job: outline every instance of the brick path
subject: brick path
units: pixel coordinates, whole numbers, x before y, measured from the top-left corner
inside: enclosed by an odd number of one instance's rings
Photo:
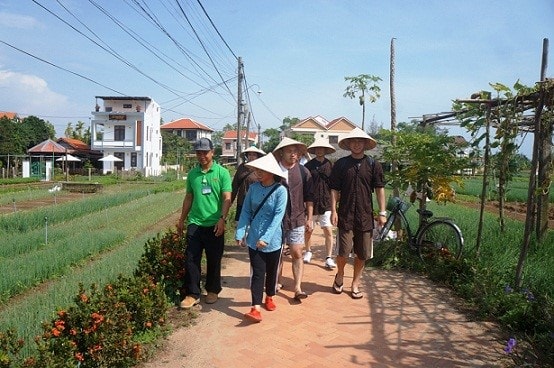
[[[394,271],[369,270],[365,273],[363,283],[364,299],[353,300],[349,295],[352,270],[352,261],[347,265],[344,283],[346,291],[339,295],[330,293],[335,272],[324,268],[321,231],[316,229],[313,238],[314,257],[311,264],[305,265],[303,288],[310,296],[300,303],[293,299],[294,292],[286,287],[292,285],[290,259],[286,260],[284,267],[285,287],[275,298],[277,310],[270,312],[262,310],[263,321],[256,325],[243,320],[243,315],[250,307],[248,255],[246,251],[231,246],[225,257],[224,288],[217,303],[212,305],[202,303],[195,326],[178,329],[171,335],[161,351],[143,368],[220,367],[244,368],[251,367],[307,368],[388,367],[504,367],[503,341],[493,324],[471,321],[455,308],[455,299],[448,290],[439,288],[424,278]]]

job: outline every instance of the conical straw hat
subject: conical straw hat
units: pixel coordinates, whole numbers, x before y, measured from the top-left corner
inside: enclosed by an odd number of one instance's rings
[[[356,127],[350,133],[339,140],[338,144],[340,148],[345,150],[349,150],[349,144],[347,140],[357,138],[365,140],[364,150],[370,150],[376,147],[377,143],[376,140],[371,137],[360,128]]]
[[[275,158],[273,154],[268,154],[245,164],[247,166],[258,169],[277,175],[286,179],[288,175],[288,172],[283,172],[283,171]]]
[[[242,151],[242,153],[245,157],[249,152],[253,152],[258,154],[258,158],[263,156],[266,155],[266,152],[254,146],[251,146]]]
[[[325,148],[325,154],[330,154],[335,152],[337,150],[325,139],[323,139],[319,138],[314,141],[307,149],[309,153],[315,154],[315,148]]]
[[[274,155],[275,154],[281,149],[287,146],[291,146],[294,145],[298,146],[300,152],[299,153],[299,157],[300,157],[306,154],[307,150],[307,146],[303,143],[287,137],[284,137],[280,142],[275,148],[273,151]]]

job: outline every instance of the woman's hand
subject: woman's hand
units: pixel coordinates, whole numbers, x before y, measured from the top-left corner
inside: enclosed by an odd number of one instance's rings
[[[258,240],[256,244],[256,247],[262,249],[266,247],[267,245],[267,243],[261,240]]]

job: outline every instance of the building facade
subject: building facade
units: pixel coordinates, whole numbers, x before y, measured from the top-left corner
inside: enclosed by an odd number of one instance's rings
[[[236,129],[231,131],[224,131],[222,138],[222,148],[221,161],[224,163],[229,163],[236,162],[238,145],[238,135]],[[241,131],[241,152],[247,148],[252,146],[259,145],[258,133],[253,132],[248,132],[248,139],[246,139],[246,131]]]
[[[135,170],[146,176],[156,176],[161,174],[162,139],[160,131],[161,114],[160,107],[155,101],[148,97],[126,97],[96,96],[96,105],[95,110],[92,114],[91,127],[91,148],[102,152],[104,157],[109,159],[103,161],[103,174],[117,170],[131,171]]]

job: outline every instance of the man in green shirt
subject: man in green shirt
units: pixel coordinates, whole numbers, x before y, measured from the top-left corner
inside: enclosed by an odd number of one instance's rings
[[[216,303],[221,288],[221,260],[223,255],[224,245],[225,225],[231,202],[231,178],[227,169],[213,161],[214,148],[211,140],[207,138],[201,138],[193,145],[199,165],[189,171],[186,184],[186,194],[183,202],[181,215],[177,225],[177,231],[182,237],[185,222],[188,218],[188,223],[186,235],[187,241],[187,247],[185,253],[185,274],[184,281],[185,297],[181,302],[181,307],[187,309],[197,305],[200,301],[201,258],[205,251],[207,267],[205,288],[208,293],[204,301],[208,304]]]

